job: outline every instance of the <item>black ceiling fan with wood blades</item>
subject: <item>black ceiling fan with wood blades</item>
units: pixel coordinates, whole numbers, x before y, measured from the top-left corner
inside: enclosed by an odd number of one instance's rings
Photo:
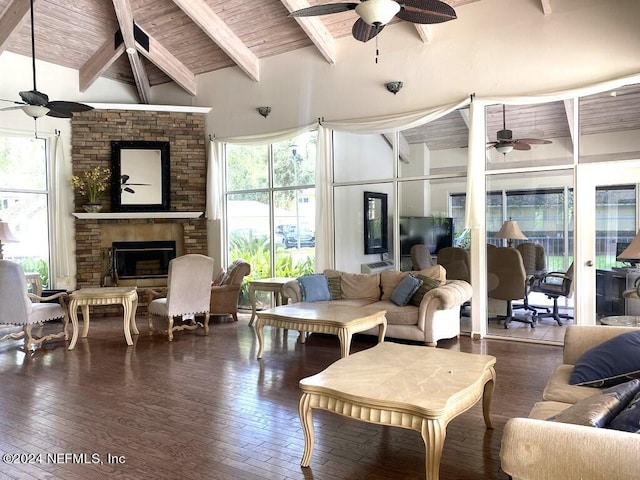
[[[505,154],[515,150],[526,151],[531,149],[531,145],[547,144],[551,144],[552,141],[544,139],[526,138],[514,139],[512,130],[506,128],[506,108],[504,104],[502,113],[503,115],[503,129],[498,131],[496,135],[497,141],[487,142],[487,148],[494,148],[499,152]]]
[[[289,17],[302,17],[317,16],[338,13],[354,10],[360,18],[354,23],[352,30],[353,37],[359,41],[366,42],[377,36],[381,32],[385,25],[395,17],[408,22],[420,24],[432,24],[446,22],[457,18],[455,11],[450,5],[438,0],[403,0],[397,2],[393,0],[363,0],[358,3],[338,3],[322,4],[308,7],[290,13]]]
[[[33,89],[28,91],[20,91],[19,94],[22,101],[4,100],[3,101],[14,103],[14,106],[2,108],[1,111],[22,109],[28,115],[34,118],[38,118],[45,115],[58,118],[71,118],[74,112],[88,111],[94,109],[90,105],[68,101],[50,101],[48,96],[44,93],[37,90],[36,83],[35,31],[34,28],[34,15],[33,0],[30,0],[31,43],[32,65],[33,85]]]

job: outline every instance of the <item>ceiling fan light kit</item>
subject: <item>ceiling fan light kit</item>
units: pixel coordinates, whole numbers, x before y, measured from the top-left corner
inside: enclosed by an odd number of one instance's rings
[[[44,106],[38,105],[25,105],[20,108],[27,114],[27,115],[35,119],[40,118],[46,115],[50,112],[50,109]]]
[[[291,12],[289,17],[304,17],[326,15],[354,10],[359,17],[354,24],[352,30],[353,37],[359,41],[366,42],[377,36],[382,31],[383,27],[395,17],[408,22],[420,24],[429,24],[446,22],[457,18],[455,11],[451,6],[439,0],[404,0],[400,2],[392,0],[363,0],[358,3],[334,3],[315,5]]]
[[[393,19],[393,18],[401,9],[400,4],[392,0],[366,0],[356,6],[355,11],[363,21],[370,25],[384,25]]]
[[[499,145],[495,147],[498,152],[505,155],[510,152],[513,151],[514,147],[511,145]]]

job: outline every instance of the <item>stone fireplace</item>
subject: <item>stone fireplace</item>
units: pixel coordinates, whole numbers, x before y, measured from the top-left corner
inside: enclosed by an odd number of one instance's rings
[[[190,253],[207,254],[207,240],[206,221],[201,214],[205,210],[206,182],[205,114],[197,112],[156,111],[148,110],[95,110],[79,112],[71,119],[72,131],[72,152],[73,174],[78,175],[97,166],[111,168],[111,140],[140,140],[170,142],[170,210],[165,212],[111,212],[111,203],[108,195],[102,198],[103,212],[97,214],[75,213],[76,265],[76,288],[101,286],[105,284],[105,277],[113,273],[110,263],[110,253],[113,242],[175,241],[177,256]],[[123,279],[118,283],[152,287],[166,285],[166,278],[149,278],[145,279]],[[82,198],[76,193],[76,211],[81,212]]]
[[[111,281],[117,280],[112,265],[112,248],[114,243],[135,242],[175,242],[175,256],[187,253],[207,254],[207,245],[205,220],[201,218],[157,219],[109,219],[110,214],[76,214],[76,238],[77,288],[103,286],[108,283],[107,278],[111,276]],[[140,275],[141,278],[118,278],[118,285],[135,285],[141,287],[166,286],[166,277]]]

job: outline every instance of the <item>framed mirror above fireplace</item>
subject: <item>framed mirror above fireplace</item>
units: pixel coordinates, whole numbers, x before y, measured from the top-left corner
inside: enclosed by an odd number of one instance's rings
[[[170,151],[169,142],[155,141],[111,141],[112,154],[111,203],[113,212],[139,212],[168,211],[170,207]]]

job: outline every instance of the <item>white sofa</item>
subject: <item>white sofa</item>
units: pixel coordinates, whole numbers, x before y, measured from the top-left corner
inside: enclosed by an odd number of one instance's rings
[[[593,347],[622,333],[635,329],[630,327],[596,326],[574,326],[567,326],[563,354],[563,363],[554,370],[543,393],[543,401],[535,404],[528,418],[513,418],[508,421],[503,432],[500,456],[503,470],[515,480],[604,480],[640,478],[640,434],[551,421],[545,420],[568,408],[575,403],[598,392],[597,388],[569,385],[569,379],[575,363],[582,354]]]
[[[386,309],[387,327],[386,337],[422,342],[430,346],[435,346],[438,340],[456,337],[460,335],[460,309],[462,304],[471,298],[472,290],[470,283],[460,280],[446,281],[446,272],[442,266],[437,265],[413,274],[421,273],[438,279],[442,284],[425,293],[419,306],[411,305],[399,306],[390,301],[393,290],[409,272],[389,270],[374,274],[360,274],[344,272],[336,270],[325,270],[324,274],[330,279],[337,280],[340,286],[339,299],[328,300],[347,305],[362,307],[364,311]],[[296,279],[284,285],[282,292],[284,296],[289,298],[290,303],[303,301],[300,285]],[[377,327],[362,333],[378,336]]]

